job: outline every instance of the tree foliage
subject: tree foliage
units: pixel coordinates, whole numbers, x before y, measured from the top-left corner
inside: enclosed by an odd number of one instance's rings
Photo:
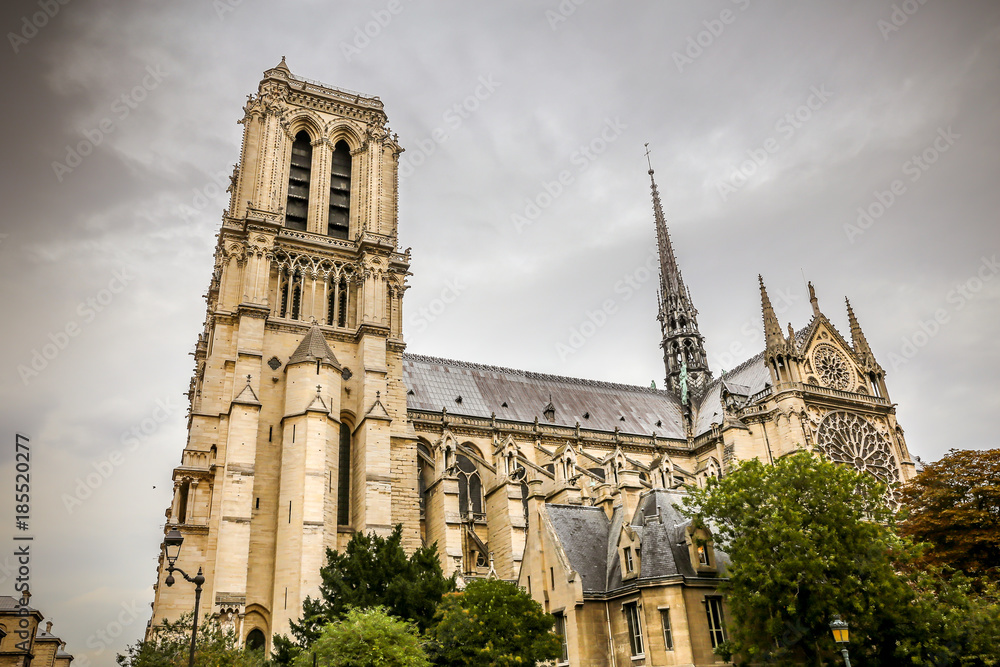
[[[312,667],[314,656],[318,664],[327,667],[429,667],[430,663],[421,645],[419,633],[414,625],[389,615],[383,606],[367,609],[349,609],[341,620],[327,625],[308,651],[301,652],[292,664],[296,667]]]
[[[851,625],[851,654],[864,665],[929,664],[987,664],[991,649],[978,646],[968,627],[988,624],[996,617],[997,605],[971,596],[965,579],[944,577],[940,572],[925,572],[912,566],[914,549],[894,531],[893,509],[884,497],[885,487],[870,476],[800,451],[768,466],[757,460],[745,461],[720,480],[711,479],[705,489],[693,490],[682,509],[697,522],[711,526],[717,545],[731,557],[725,589],[730,610],[729,639],[719,652],[738,661],[823,664],[836,656],[829,623],[836,613]]]
[[[151,633],[149,638],[127,647],[126,652],[117,656],[116,662],[123,667],[187,667],[189,658],[192,614],[188,614],[173,622],[165,621]],[[239,648],[235,632],[223,630],[217,619],[207,617],[204,621],[199,623],[195,657],[195,666],[200,667],[264,667],[267,663],[263,650],[252,651]]]
[[[903,508],[900,532],[918,542],[927,544],[921,559],[922,563],[960,570],[970,578],[1000,581],[1000,450],[953,450],[937,462],[929,464],[900,492]]]
[[[434,664],[449,667],[471,666],[498,667],[534,665],[537,661],[554,660],[561,655],[561,638],[552,631],[555,620],[553,616],[544,612],[540,605],[516,584],[496,579],[471,581],[463,592],[446,595],[441,602],[437,617],[437,623],[428,634],[430,638],[429,651]]]
[[[288,664],[303,649],[313,644],[330,623],[340,620],[350,608],[364,609],[381,606],[392,616],[414,622],[421,632],[430,626],[442,595],[454,589],[454,578],[444,577],[435,546],[420,548],[408,557],[402,547],[402,528],[399,524],[386,539],[374,533],[355,533],[343,553],[327,549],[327,563],[321,570],[320,598],[307,598],[303,603],[303,617],[297,622],[292,622],[291,629],[294,640],[278,636],[274,637],[275,659],[280,664]]]

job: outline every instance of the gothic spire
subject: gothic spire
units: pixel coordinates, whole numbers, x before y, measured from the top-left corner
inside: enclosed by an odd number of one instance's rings
[[[760,288],[766,347],[771,348],[783,346],[784,338],[781,328],[768,295],[761,275],[758,275],[759,285]]]
[[[664,298],[684,299],[689,297],[689,293],[684,283],[673,249],[654,175],[654,171],[651,167],[648,171],[651,181],[651,189],[660,263],[660,289]]]
[[[849,320],[849,322],[852,338],[852,342],[855,352],[860,358],[874,360],[874,356],[863,332],[858,322],[849,300],[845,298]]]
[[[703,337],[698,330],[697,315],[690,292],[683,280],[674,252],[649,156],[648,143],[646,155],[649,166],[650,184],[660,266],[659,305],[658,320],[660,320],[666,373],[666,386],[685,401],[689,392],[697,396],[706,387],[712,376],[707,360]]]

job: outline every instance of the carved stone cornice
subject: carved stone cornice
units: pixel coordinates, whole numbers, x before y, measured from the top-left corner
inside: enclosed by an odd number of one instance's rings
[[[270,307],[264,305],[248,303],[244,302],[239,304],[237,308],[237,314],[239,317],[246,316],[256,319],[262,319],[266,320],[270,315]]]

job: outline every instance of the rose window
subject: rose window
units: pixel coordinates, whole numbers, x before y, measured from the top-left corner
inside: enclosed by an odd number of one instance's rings
[[[844,355],[831,345],[819,345],[813,353],[814,366],[823,384],[829,387],[840,390],[848,390],[854,386],[854,378],[848,362]]]
[[[850,465],[859,470],[873,475],[883,482],[890,485],[899,481],[898,467],[887,436],[876,428],[872,422],[856,414],[845,412],[830,412],[822,421],[817,432],[817,440],[819,445],[829,458],[835,462]]]

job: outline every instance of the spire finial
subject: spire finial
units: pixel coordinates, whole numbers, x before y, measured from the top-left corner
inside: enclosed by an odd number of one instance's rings
[[[821,314],[820,309],[819,311],[818,301],[813,284],[809,281],[807,285],[809,293],[810,298],[810,302],[813,310],[814,316],[819,317]]]
[[[768,295],[761,275],[759,273],[758,277],[761,296],[762,311],[766,344],[768,348],[775,346],[781,346],[784,341],[781,328]]]
[[[317,391],[317,396],[320,396],[321,392],[321,385],[318,384],[316,387]]]
[[[847,309],[854,350],[860,357],[874,361],[874,356],[852,308],[849,299],[845,297],[845,300]]]
[[[651,175],[653,174],[653,169],[651,165],[650,155],[651,151],[648,147],[649,143],[648,142],[643,144],[646,149],[645,154],[647,158],[647,163],[649,167],[648,173]]]
[[[251,386],[252,375],[248,374],[246,377],[248,387],[250,384]]]

